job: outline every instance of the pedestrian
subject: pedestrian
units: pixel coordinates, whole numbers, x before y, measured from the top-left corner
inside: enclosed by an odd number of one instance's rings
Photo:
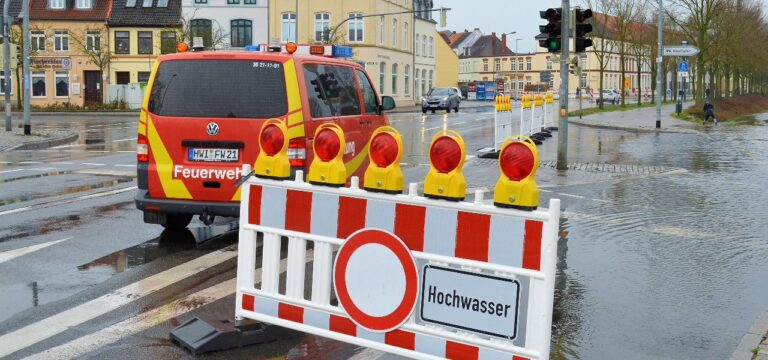
[[[717,125],[718,121],[714,114],[714,105],[708,101],[704,104],[703,110],[704,114],[704,118],[703,125],[707,125],[706,124],[710,117],[713,119],[713,122],[715,126]]]

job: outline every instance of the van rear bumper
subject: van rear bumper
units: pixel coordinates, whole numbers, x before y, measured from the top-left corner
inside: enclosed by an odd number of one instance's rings
[[[148,190],[139,189],[136,194],[135,199],[136,208],[143,211],[157,212],[171,214],[190,214],[197,215],[205,213],[210,215],[230,217],[239,217],[240,213],[240,202],[213,202],[182,200],[160,199],[149,198]]]

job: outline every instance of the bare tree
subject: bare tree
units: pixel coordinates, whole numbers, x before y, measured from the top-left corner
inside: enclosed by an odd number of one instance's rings
[[[80,33],[74,31],[69,38],[73,44],[76,51],[86,55],[87,59],[87,63],[94,65],[99,69],[99,82],[102,89],[106,89],[104,82],[104,74],[108,69],[113,57],[113,54],[104,39],[109,35],[105,28],[94,28],[88,27]]]
[[[222,26],[212,20],[202,19],[196,19],[196,13],[200,8],[196,7],[191,13],[182,13],[180,20],[180,27],[171,27],[172,30],[177,32],[177,42],[184,42],[192,46],[195,37],[202,37],[205,50],[215,50],[228,47],[230,34],[225,31]]]
[[[627,71],[628,55],[630,52],[630,47],[633,40],[633,30],[637,23],[639,13],[642,8],[639,4],[641,0],[611,0],[612,8],[616,23],[615,38],[618,44],[618,49],[620,61],[620,71],[622,84],[621,101],[621,107],[625,106],[626,92],[624,88]]]
[[[592,36],[594,40],[594,45],[592,50],[597,60],[599,76],[599,98],[598,103],[601,110],[604,106],[603,91],[604,86],[605,72],[610,62],[611,56],[616,52],[616,43],[610,30],[611,24],[613,22],[612,18],[607,15],[609,11],[610,0],[596,0],[587,2],[587,7],[591,8],[595,15],[589,20],[593,28]]]

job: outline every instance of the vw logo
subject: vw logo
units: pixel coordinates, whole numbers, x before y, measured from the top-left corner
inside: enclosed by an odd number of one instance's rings
[[[212,123],[207,124],[206,129],[208,135],[212,136],[216,136],[219,132],[220,128],[218,124],[214,122],[210,122]]]

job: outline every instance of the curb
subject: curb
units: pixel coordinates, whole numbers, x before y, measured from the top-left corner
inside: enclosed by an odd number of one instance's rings
[[[39,140],[24,142],[1,150],[3,151],[26,150],[34,150],[43,149],[51,147],[69,143],[74,141],[78,139],[79,135],[75,133],[62,137]]]
[[[650,128],[625,127],[621,126],[609,125],[604,125],[575,121],[569,119],[569,124],[573,124],[586,127],[598,128],[616,130],[620,130],[629,132],[640,133],[669,133],[692,134],[704,134],[698,130],[688,129],[676,129],[664,128],[660,129]]]
[[[759,353],[756,358],[759,359],[768,358],[768,349],[765,345],[761,346],[761,343],[768,333],[768,307],[761,312],[745,335],[741,339],[739,344],[730,357],[731,360],[749,360],[754,358],[753,349],[760,348]]]

